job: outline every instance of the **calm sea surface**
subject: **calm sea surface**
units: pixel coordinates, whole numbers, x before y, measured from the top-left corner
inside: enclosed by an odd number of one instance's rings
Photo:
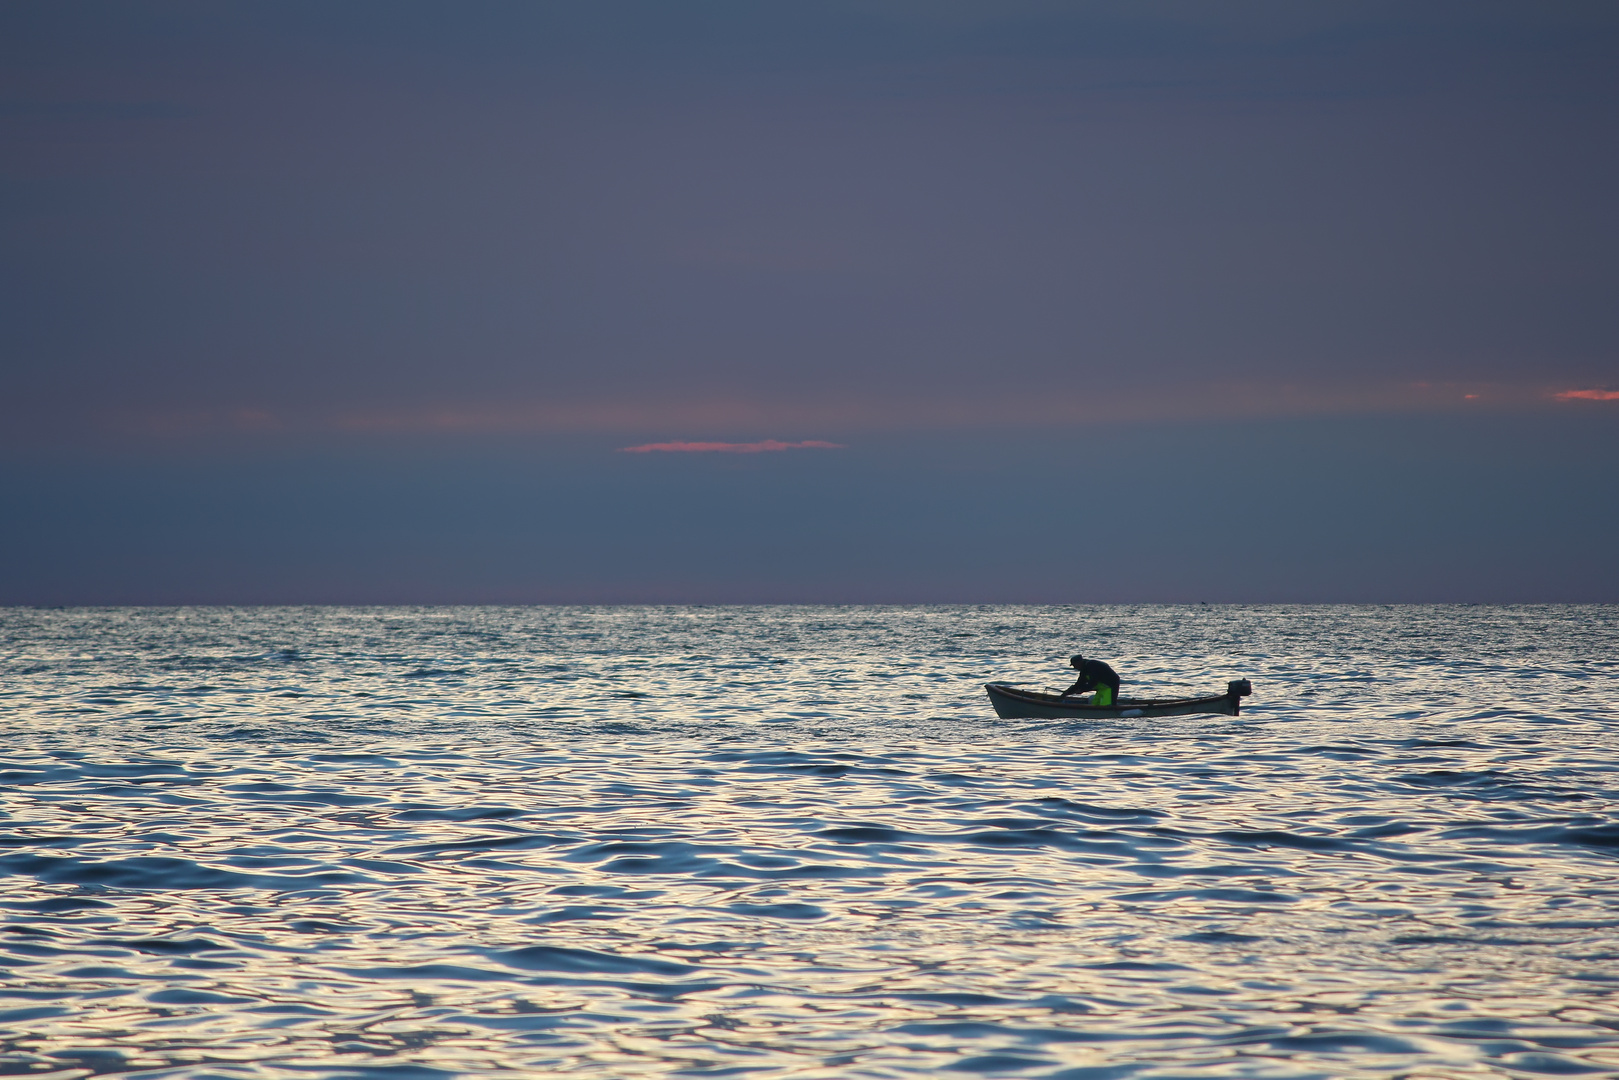
[[[57,1077],[433,1077],[511,1073],[620,1077],[1424,1077],[1619,1074],[1619,607],[675,608],[0,609],[0,1072]],[[1239,676],[1256,686],[1242,716],[1084,722],[996,719],[980,686],[990,679],[1057,687],[1073,650],[1112,660],[1130,693],[1218,692]]]

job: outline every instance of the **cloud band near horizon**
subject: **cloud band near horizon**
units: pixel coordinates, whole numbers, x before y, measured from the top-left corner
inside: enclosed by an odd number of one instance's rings
[[[784,451],[791,449],[842,449],[844,445],[825,441],[811,440],[796,442],[785,442],[774,439],[748,443],[714,442],[688,442],[682,441],[645,444],[621,448],[619,452],[638,453],[670,452],[676,453],[752,453]]]

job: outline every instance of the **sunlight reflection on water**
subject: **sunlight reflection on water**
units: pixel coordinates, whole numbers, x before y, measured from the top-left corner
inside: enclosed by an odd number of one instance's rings
[[[1619,608],[797,608],[8,610],[0,613],[5,739],[0,1028],[5,1071],[37,1075],[416,1076],[518,1070],[612,1076],[735,1076],[1463,1076],[1619,1072],[1619,830],[1612,739],[1619,726]],[[997,721],[980,689],[986,680],[1052,685],[1078,648],[1116,663],[1130,692],[1211,692],[1244,675],[1256,685],[1242,716],[1099,722]]]

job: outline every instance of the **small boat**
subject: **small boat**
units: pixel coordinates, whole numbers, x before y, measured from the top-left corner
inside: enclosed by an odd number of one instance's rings
[[[1050,718],[1105,719],[1143,717],[1162,717],[1205,714],[1240,715],[1240,698],[1251,694],[1252,688],[1248,679],[1230,681],[1224,694],[1199,698],[1161,699],[1120,698],[1112,705],[1099,707],[1090,705],[1088,699],[1020,689],[1004,683],[987,683],[985,687],[998,716],[1002,718]]]

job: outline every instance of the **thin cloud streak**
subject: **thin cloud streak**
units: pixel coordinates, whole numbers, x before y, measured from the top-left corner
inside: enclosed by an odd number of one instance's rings
[[[749,443],[709,442],[676,442],[654,443],[621,448],[619,452],[632,453],[670,452],[677,453],[752,453],[785,451],[791,449],[842,449],[844,445],[818,440],[809,440],[797,442],[782,442],[775,439]]]
[[[929,398],[873,392],[842,400],[705,399],[649,401],[554,400],[546,402],[427,404],[368,410],[276,409],[259,405],[105,413],[58,426],[57,433],[176,439],[232,434],[304,438],[320,435],[369,436],[612,433],[627,440],[677,428],[740,433],[772,428],[818,429],[832,433],[910,430],[969,430],[1012,425],[1022,428],[1208,419],[1244,420],[1297,416],[1446,412],[1461,407],[1532,409],[1568,399],[1613,400],[1612,392],[1596,390],[1556,392],[1543,384],[1364,381],[1352,386],[1330,384],[1191,381],[1148,389],[1127,387],[1092,388],[1083,398],[1037,390],[1025,384]],[[20,425],[0,426],[0,442],[17,437]],[[710,446],[705,443],[679,441],[653,445]],[[826,448],[782,442],[782,448]],[[763,452],[767,447],[756,450],[710,450],[706,452]]]
[[[1238,421],[1337,415],[1444,414],[1461,408],[1531,412],[1576,400],[1619,401],[1619,392],[1595,389],[1561,391],[1544,383],[1361,381],[1357,384],[1189,381],[1149,388],[1095,386],[1082,397],[1014,383],[969,395],[907,396],[876,390],[845,398],[785,401],[762,395],[750,401],[733,396],[653,401],[568,399],[522,402],[401,403],[382,408],[325,408],[256,401],[173,408],[84,410],[72,417],[13,416],[0,423],[0,451],[27,445],[121,445],[128,442],[178,444],[221,438],[290,441],[435,437],[603,435],[627,442],[676,429],[739,436],[770,429],[813,430],[840,437],[875,432],[1050,428],[1208,420]]]

